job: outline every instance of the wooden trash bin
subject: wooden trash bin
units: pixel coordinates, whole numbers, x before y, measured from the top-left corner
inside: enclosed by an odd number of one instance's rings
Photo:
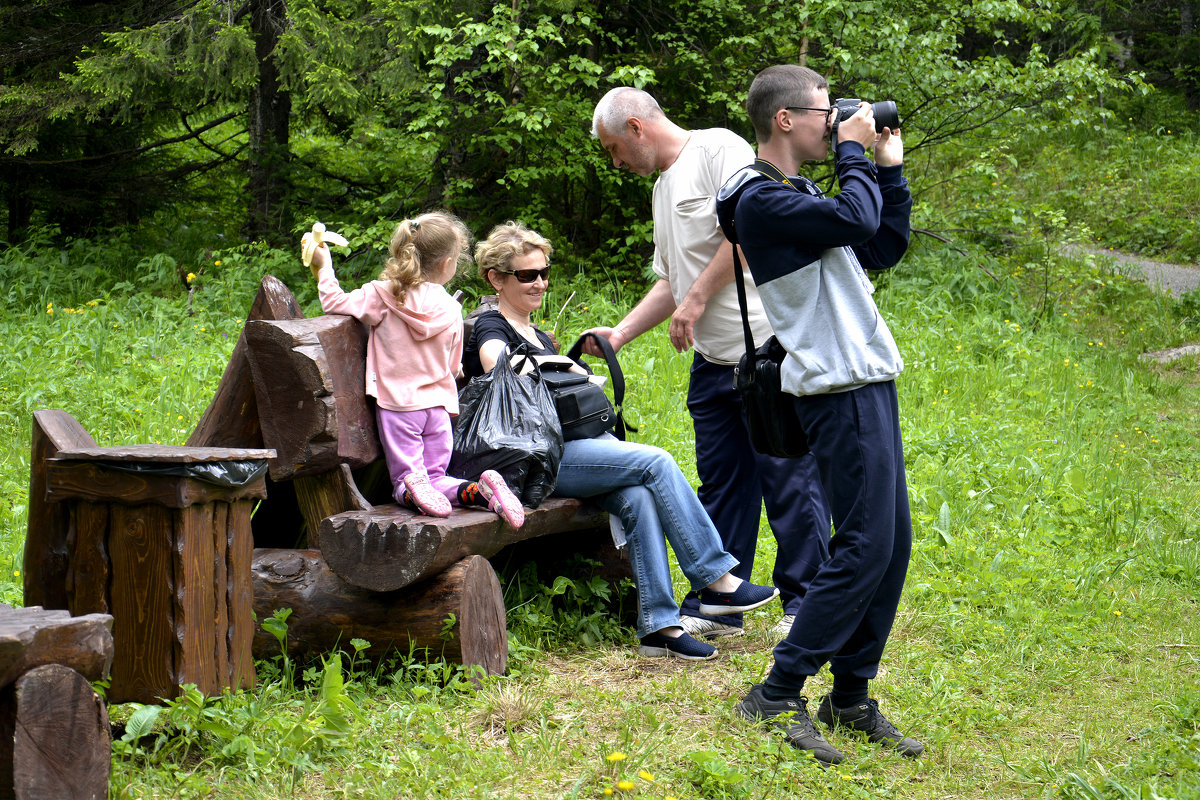
[[[207,695],[254,686],[251,559],[253,551],[251,512],[255,500],[266,497],[266,465],[274,450],[139,445],[62,450],[46,462],[46,500],[65,503],[69,516],[68,533],[67,604],[72,614],[104,613],[113,615],[114,659],[108,701],[154,703],[177,696],[180,684],[194,684]]]

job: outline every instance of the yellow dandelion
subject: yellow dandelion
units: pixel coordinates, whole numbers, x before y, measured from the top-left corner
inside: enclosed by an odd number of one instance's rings
[[[607,787],[603,790],[603,794],[607,796],[609,795],[613,795],[614,791],[611,787]]]
[[[1119,610],[1113,610],[1113,614],[1116,616],[1122,616],[1122,612]]]
[[[606,756],[606,760],[610,762],[618,762],[623,760],[627,757],[623,752],[615,751]]]
[[[654,775],[643,769],[638,771],[638,775],[644,780],[650,782],[654,782]]]
[[[186,281],[189,285],[195,280],[196,274],[192,272],[187,273]]]
[[[635,787],[635,783],[632,781],[623,779],[617,782],[616,788],[622,791],[627,791],[631,790]]]
[[[218,266],[217,267],[221,266],[222,262],[221,260],[218,260],[214,261],[214,266]]]

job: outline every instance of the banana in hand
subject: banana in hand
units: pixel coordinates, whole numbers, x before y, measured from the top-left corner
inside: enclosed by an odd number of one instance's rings
[[[305,266],[311,266],[313,256],[318,247],[323,243],[344,246],[348,246],[348,241],[338,233],[328,231],[323,223],[318,222],[313,225],[311,232],[306,233],[302,238],[302,258]]]

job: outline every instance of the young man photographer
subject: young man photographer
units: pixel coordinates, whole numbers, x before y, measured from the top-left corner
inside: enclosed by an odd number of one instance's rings
[[[789,635],[774,649],[774,668],[737,705],[738,714],[749,719],[767,719],[784,730],[788,742],[829,764],[844,758],[813,725],[802,693],[806,680],[829,662],[833,689],[822,701],[815,717],[828,727],[849,727],[915,758],[925,746],[899,732],[868,695],[868,681],[874,677],[895,616],[910,557],[912,536],[894,379],[904,368],[898,349],[871,296],[873,289],[864,271],[895,265],[907,249],[912,198],[902,173],[903,147],[899,131],[885,128],[877,137],[872,109],[867,103],[837,126],[836,167],[841,193],[831,198],[798,172],[802,163],[826,158],[834,116],[825,79],[810,69],[783,64],[761,71],[748,90],[747,109],[759,143],[759,170],[738,174],[722,190],[717,215],[735,224],[737,237],[775,333],[788,354],[781,367],[782,387],[789,394],[809,441],[834,521],[829,557],[812,579]],[[874,164],[864,154],[872,147]]]

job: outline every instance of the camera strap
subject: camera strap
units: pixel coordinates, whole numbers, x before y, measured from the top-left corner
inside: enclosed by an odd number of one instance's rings
[[[743,269],[740,257],[738,244],[733,242],[733,252],[735,281],[741,314],[746,350],[748,354],[754,354],[756,347],[748,317],[748,308]],[[757,158],[749,168],[766,178],[788,186],[797,191],[804,191],[792,181],[775,165],[763,158]],[[741,199],[739,191],[736,199]]]
[[[756,158],[753,164],[753,169],[767,177],[777,182],[790,186],[795,189],[800,190],[779,168],[767,160],[760,158]]]

